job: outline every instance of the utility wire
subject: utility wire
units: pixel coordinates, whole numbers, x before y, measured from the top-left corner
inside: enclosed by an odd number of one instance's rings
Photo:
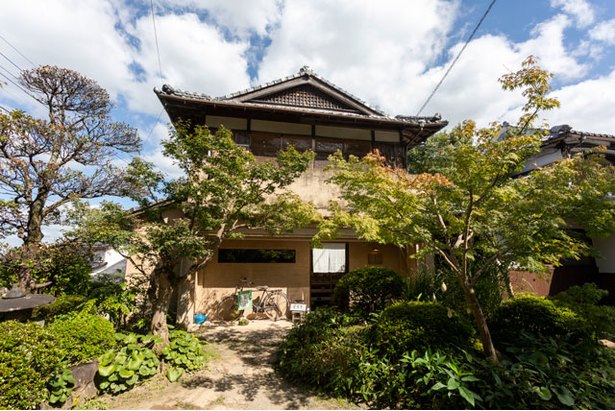
[[[16,68],[21,72],[22,71],[24,71],[19,66],[3,53],[1,51],[0,54],[3,57]]]
[[[10,78],[4,74],[0,72],[0,76],[4,77],[7,80],[15,86],[26,94],[34,99],[38,102],[38,100],[37,100],[21,86]],[[0,66],[3,70],[7,71],[11,76],[15,77],[12,73],[4,68],[5,67]]]
[[[156,120],[152,126],[146,138],[146,140],[149,140],[155,128],[159,122],[162,115],[164,111],[164,107],[159,113]]]
[[[496,1],[497,0],[492,0],[492,1],[481,18],[472,32],[466,41],[464,45],[457,55],[451,63],[443,76],[417,113],[416,116],[419,116],[435,94],[460,57],[472,39],[486,17],[492,8]]]
[[[150,4],[151,8],[152,18],[154,33],[156,48],[158,63],[159,73],[159,77],[162,84],[163,79],[162,75],[161,60],[158,39],[156,26],[155,15],[154,9],[153,0],[150,0]]]
[[[14,46],[7,40],[1,35],[0,34],[0,39],[1,39],[6,43],[22,57],[27,61],[33,66],[35,67],[38,65],[36,64],[22,53]]]

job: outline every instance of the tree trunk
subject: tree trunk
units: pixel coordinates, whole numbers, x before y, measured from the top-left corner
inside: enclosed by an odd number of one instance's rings
[[[173,291],[173,284],[169,277],[174,274],[162,268],[156,268],[153,274],[156,290],[156,297],[153,306],[153,312],[151,326],[151,330],[152,334],[162,339],[162,344],[157,344],[154,348],[158,353],[164,346],[169,344],[169,332],[167,324],[167,315]]]
[[[480,336],[480,340],[483,345],[483,349],[489,360],[493,362],[498,362],[498,358],[496,350],[493,344],[491,336],[486,319],[474,290],[469,284],[465,283],[462,285],[466,302],[470,309]]]
[[[35,244],[40,244],[43,238],[42,227],[45,204],[48,196],[46,190],[41,189],[41,191],[30,205],[29,209],[26,235],[23,241],[28,246]]]

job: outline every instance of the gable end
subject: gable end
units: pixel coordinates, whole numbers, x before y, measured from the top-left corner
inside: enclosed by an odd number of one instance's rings
[[[347,105],[316,88],[309,85],[301,85],[299,86],[284,90],[247,101],[246,102],[262,103],[266,104],[290,106],[307,108],[357,113],[361,112],[354,107]]]

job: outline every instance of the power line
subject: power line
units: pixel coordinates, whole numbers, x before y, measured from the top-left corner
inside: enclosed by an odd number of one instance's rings
[[[22,57],[27,61],[33,66],[35,67],[38,65],[36,64],[22,53],[14,46],[7,40],[1,35],[0,34],[0,39],[1,39],[6,43]]]
[[[150,0],[150,4],[151,8],[152,18],[154,33],[156,48],[158,63],[159,73],[159,77],[162,84],[163,81],[161,63],[161,62],[158,39],[156,25],[155,19],[155,15],[153,3],[153,0]]]
[[[3,57],[16,68],[21,72],[22,71],[24,71],[19,66],[3,53],[1,51],[0,54]]]
[[[479,21],[469,37],[466,41],[464,45],[455,58],[451,63],[443,76],[425,102],[421,107],[415,116],[419,116],[423,110],[427,105],[441,85],[468,45],[495,3],[497,0],[492,0],[492,1]]]
[[[155,128],[159,122],[162,115],[164,111],[164,107],[159,113],[156,120],[152,126],[146,138],[146,140],[149,140]]]
[[[37,100],[21,86],[10,78],[4,74],[0,72],[0,76],[4,77],[7,80],[15,86],[26,94],[34,99],[38,102],[38,100]],[[6,71],[12,76],[15,78],[16,77],[5,68],[0,65],[0,69],[1,68]]]

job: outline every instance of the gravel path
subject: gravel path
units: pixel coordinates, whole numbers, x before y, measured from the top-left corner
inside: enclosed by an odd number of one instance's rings
[[[277,345],[291,327],[291,323],[286,321],[273,322],[266,320],[256,320],[245,326],[225,326],[207,327],[196,333],[201,338],[208,342],[209,349],[214,352],[214,357],[209,363],[207,369],[193,375],[183,377],[180,382],[171,384],[161,376],[131,391],[116,397],[106,397],[104,401],[110,409],[351,409],[357,406],[341,400],[322,398],[288,384],[275,374],[273,370],[274,355]]]

